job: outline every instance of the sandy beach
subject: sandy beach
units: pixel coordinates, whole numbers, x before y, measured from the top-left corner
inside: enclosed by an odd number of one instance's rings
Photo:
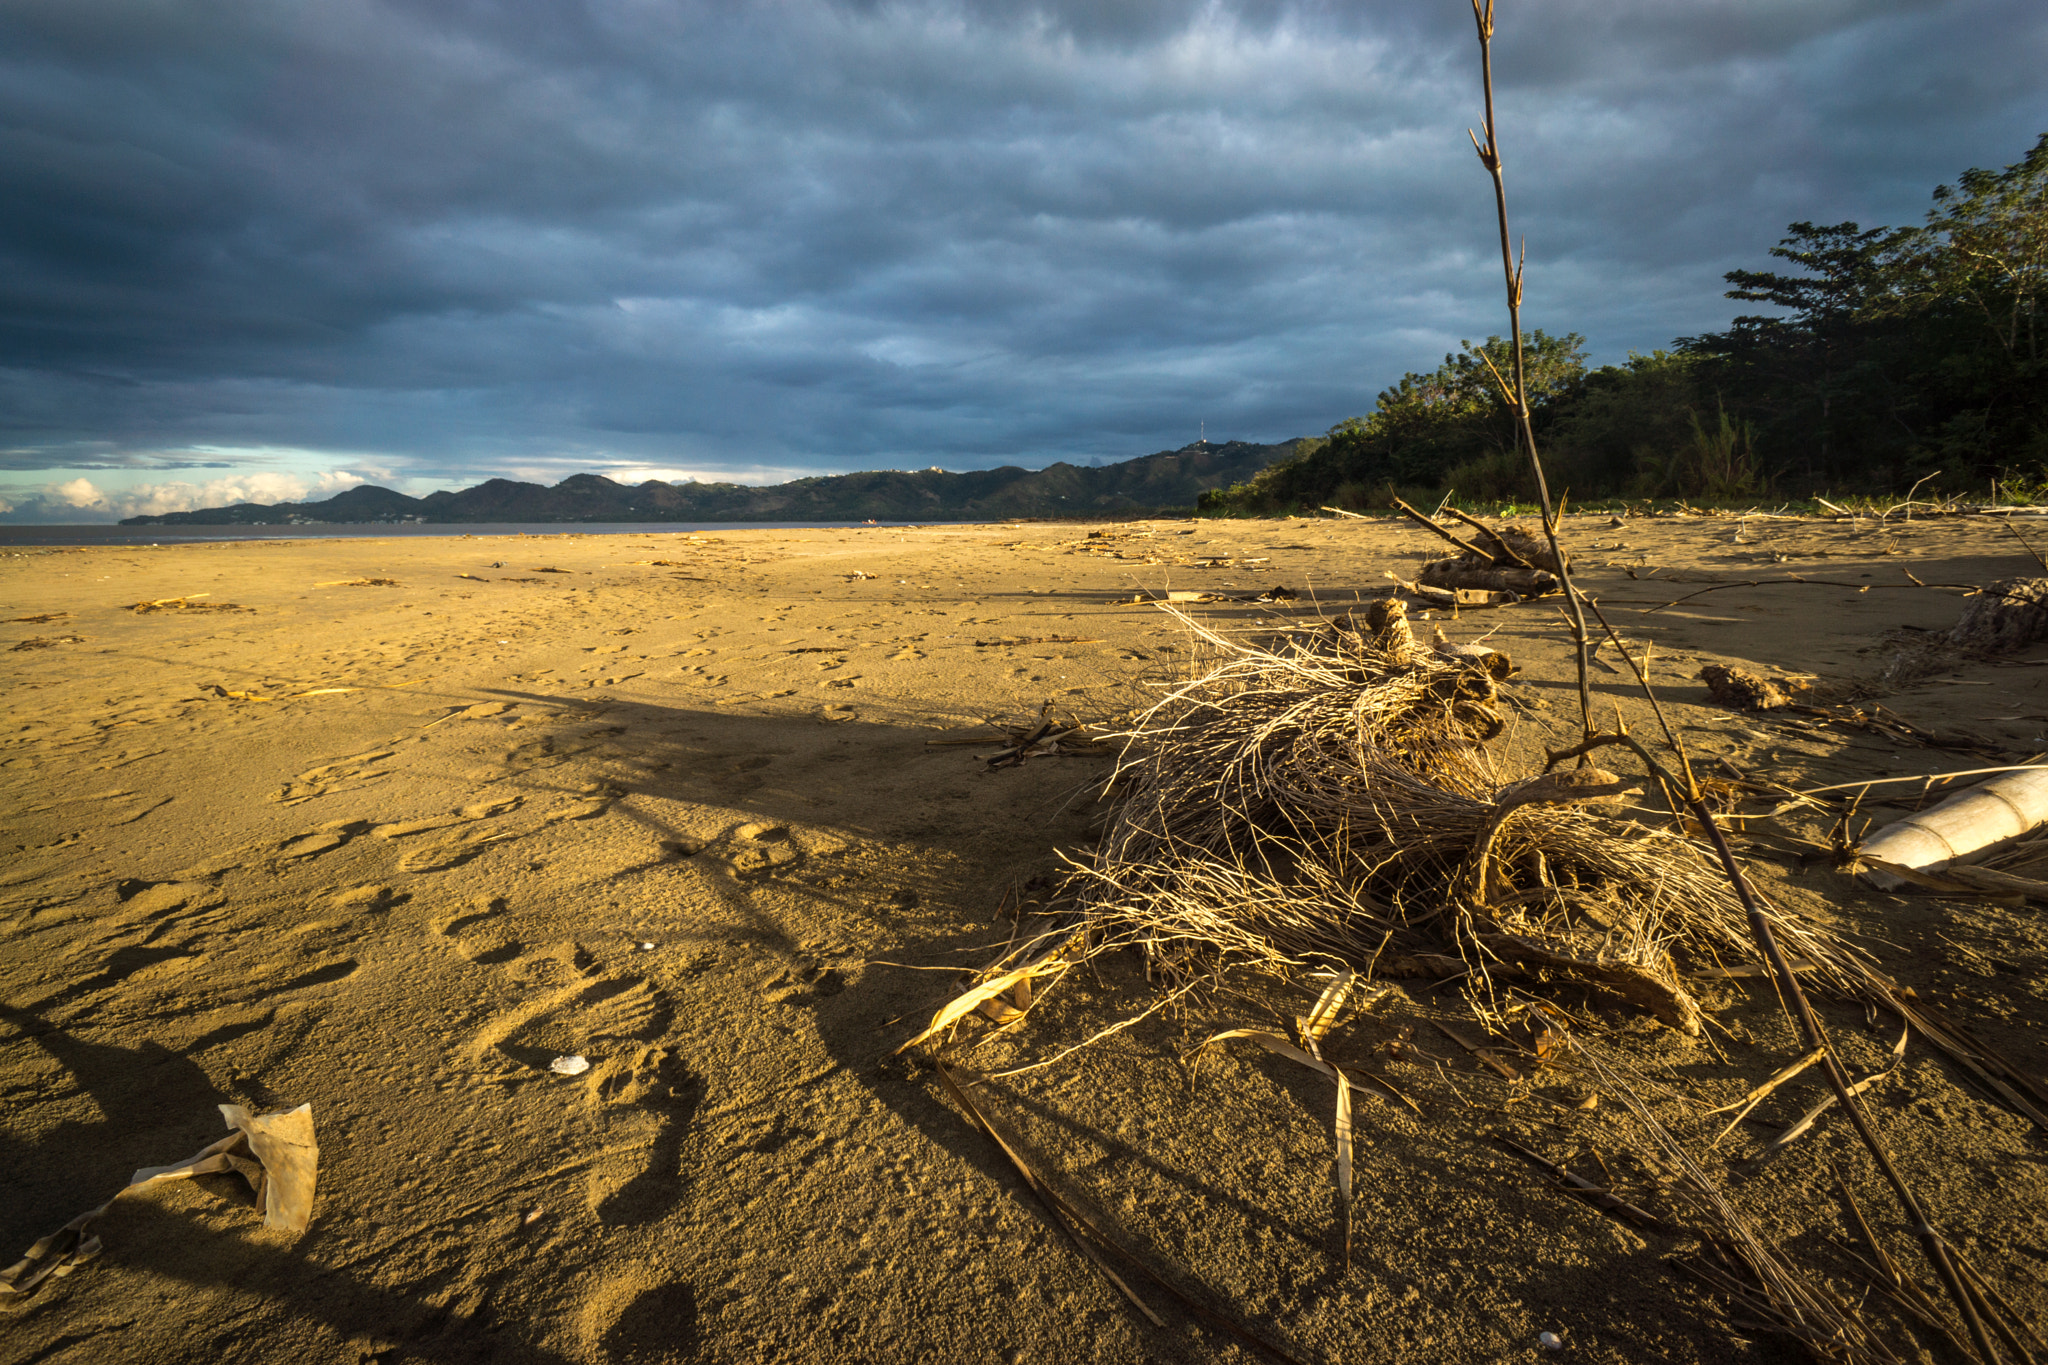
[[[269,542],[8,552],[0,560],[4,875],[0,903],[0,1262],[115,1192],[135,1169],[181,1160],[221,1135],[217,1105],[313,1106],[322,1151],[318,1207],[303,1237],[263,1229],[241,1184],[206,1176],[122,1198],[99,1224],[105,1254],[0,1314],[0,1362],[1255,1361],[1254,1351],[1161,1302],[1154,1327],[1068,1242],[924,1063],[894,1053],[1014,932],[1006,908],[1093,837],[1108,758],[1056,755],[991,772],[981,721],[1030,722],[1045,704],[1109,724],[1196,666],[1199,641],[1148,596],[1174,588],[1244,598],[1284,585],[1299,599],[1189,607],[1226,631],[1282,630],[1342,609],[1443,548],[1403,522],[1298,520]],[[1658,1210],[1659,1173],[1635,1160],[1621,1107],[1538,1071],[1509,1083],[1436,1035],[1430,1061],[1386,1061],[1422,1111],[1361,1099],[1358,1237],[1348,1274],[1333,1257],[1328,1089],[1276,1057],[1223,1051],[1188,1066],[1189,1038],[1275,1017],[1280,984],[1155,1016],[1046,1068],[990,1084],[990,1100],[1128,1239],[1184,1266],[1220,1305],[1308,1361],[1533,1361],[1549,1331],[1572,1360],[1797,1360],[1798,1348],[1732,1322],[1711,1293],[1666,1266],[1678,1244],[1574,1201],[1492,1139],[1509,1136]],[[2048,647],[1955,664],[1880,698],[1900,720],[1966,748],[1934,748],[1870,729],[1713,707],[1697,672],[1715,661],[1840,685],[1881,677],[1903,638],[1954,624],[1965,585],[2039,570],[2004,524],[1983,518],[1896,523],[1571,517],[1583,577],[1625,638],[1653,645],[1653,678],[1701,762],[1798,787],[2014,763],[2048,750]],[[2037,905],[1873,892],[1829,865],[1829,819],[1813,814],[1743,848],[1773,899],[1867,943],[1889,971],[2039,1078],[2048,1069],[2048,928]],[[2048,1321],[2048,1137],[1915,1039],[1869,1109],[1948,1235],[2033,1323]],[[1821,1094],[1810,1075],[1774,1094],[1719,1149],[1734,1198],[1789,1250],[1819,1254],[1848,1238],[1837,1165],[1902,1265],[1918,1253],[1847,1128],[1827,1121],[1774,1160],[1734,1170]],[[1693,1107],[1730,1103],[1802,1050],[1766,982],[1733,978],[1702,990],[1718,1024],[1697,1040],[1614,1010],[1602,1016]],[[1521,665],[1502,765],[1530,772],[1577,733],[1570,655],[1556,607],[1539,601],[1435,621],[1454,642],[1486,637]],[[1038,1062],[1154,1001],[1136,959],[1074,982],[972,1059],[985,1072]],[[1459,1012],[1454,990],[1409,980],[1344,1041],[1360,1055]],[[1888,1064],[1897,1021],[1824,1007],[1858,1075]],[[1625,671],[1594,671],[1601,715],[1653,724]]]

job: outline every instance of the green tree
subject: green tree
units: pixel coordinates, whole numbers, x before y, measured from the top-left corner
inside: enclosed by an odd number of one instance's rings
[[[1725,296],[1738,300],[1770,303],[1790,311],[1791,317],[1737,316],[1733,329],[1751,348],[1777,352],[1777,360],[1794,359],[1805,374],[1818,410],[1816,435],[1820,467],[1831,470],[1837,465],[1837,403],[1859,387],[1846,373],[1868,359],[1864,323],[1889,310],[1901,285],[1897,257],[1908,234],[1882,227],[1863,230],[1853,221],[1821,226],[1805,221],[1790,224],[1787,236],[1768,254],[1798,266],[1808,273],[1797,275],[1741,270],[1728,272],[1723,278],[1734,287]]]
[[[1956,186],[1941,185],[1932,193],[1936,207],[1929,212],[1926,234],[1938,242],[1928,274],[1933,291],[1961,301],[1981,316],[1998,345],[2016,364],[2036,369],[2042,362],[2041,310],[2048,293],[2048,133],[2043,134],[2024,159],[1997,172],[1975,168],[1962,173]]]

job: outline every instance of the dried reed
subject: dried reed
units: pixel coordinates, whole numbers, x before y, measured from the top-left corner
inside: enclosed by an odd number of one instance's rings
[[[1700,1019],[1673,954],[1705,963],[1756,956],[1743,910],[1699,843],[1604,806],[1625,784],[1595,768],[1504,782],[1484,744],[1503,727],[1490,659],[1423,648],[1415,641],[1395,600],[1309,634],[1266,645],[1229,639],[1191,619],[1187,628],[1214,653],[1213,666],[1170,692],[1132,727],[1113,784],[1120,797],[1099,850],[1076,864],[1066,890],[1096,952],[1136,945],[1172,980],[1193,977],[1235,964],[1293,970],[1318,961],[1392,970],[1569,979],[1696,1034]],[[1867,969],[1861,953],[1816,928],[1776,915],[1778,930],[1824,982],[1847,990]]]

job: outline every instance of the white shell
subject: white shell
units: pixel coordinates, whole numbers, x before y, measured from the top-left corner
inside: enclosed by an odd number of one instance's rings
[[[576,1076],[588,1071],[591,1065],[587,1058],[579,1054],[556,1056],[550,1063],[548,1069],[552,1073],[565,1076]]]

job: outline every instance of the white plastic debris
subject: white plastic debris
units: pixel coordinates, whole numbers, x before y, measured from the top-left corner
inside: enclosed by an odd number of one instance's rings
[[[1889,824],[1864,842],[1859,855],[1918,871],[1938,873],[1952,862],[1971,863],[1992,847],[2048,823],[2048,768],[2030,768],[2001,776],[1952,796],[1932,808]],[[1874,867],[1864,873],[1867,880],[1884,890],[1904,885],[1904,879]]]
[[[550,1063],[548,1068],[551,1073],[566,1076],[577,1076],[589,1070],[591,1065],[587,1058],[579,1054],[556,1056]]]
[[[1563,1343],[1560,1337],[1555,1333],[1548,1331],[1539,1332],[1537,1341],[1540,1348],[1547,1351],[1557,1351],[1562,1349]]]
[[[641,951],[652,951],[657,946],[652,942],[641,942],[638,946]]]

